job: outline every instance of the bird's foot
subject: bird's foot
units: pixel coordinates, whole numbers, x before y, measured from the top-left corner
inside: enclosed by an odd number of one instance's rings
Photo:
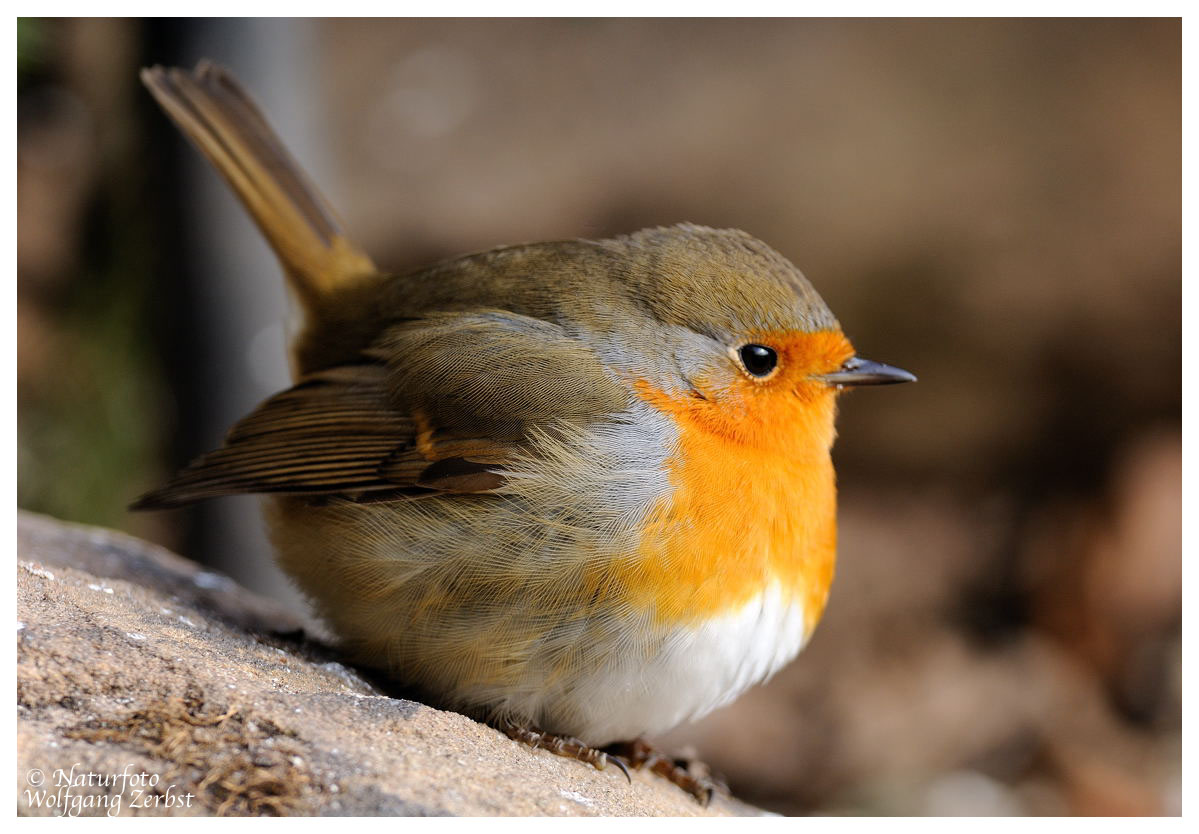
[[[727,786],[713,776],[707,766],[695,759],[674,759],[662,753],[641,737],[632,741],[613,744],[605,748],[611,760],[624,760],[635,770],[646,769],[666,779],[694,797],[705,808],[718,790],[724,793],[728,792]]]
[[[589,764],[599,770],[604,770],[610,764],[618,768],[631,783],[629,769],[646,770],[656,774],[682,789],[706,808],[717,790],[727,793],[727,786],[715,778],[703,763],[693,759],[674,759],[662,753],[642,738],[610,745],[602,750],[594,748],[575,738],[547,733],[512,724],[506,724],[501,728],[512,739],[536,749],[543,749],[554,754]]]
[[[627,780],[631,783],[628,767],[624,761],[603,751],[590,747],[578,739],[538,731],[510,724],[502,728],[507,735],[514,740],[528,745],[534,749],[544,749],[554,754],[573,759],[589,764],[599,770],[605,770],[608,764],[612,764],[622,771]]]

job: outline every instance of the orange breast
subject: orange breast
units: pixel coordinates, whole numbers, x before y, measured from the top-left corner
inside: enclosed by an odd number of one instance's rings
[[[840,331],[764,336],[762,341],[780,352],[780,377],[763,383],[746,379],[701,397],[671,395],[640,381],[636,387],[641,398],[674,419],[679,429],[679,448],[669,465],[674,492],[651,516],[635,555],[588,578],[626,596],[631,604],[656,610],[660,619],[674,624],[697,623],[740,608],[774,582],[801,601],[808,634],[822,615],[834,571],[836,543],[835,478],[829,451],[834,437],[835,391],[826,384],[808,378],[811,373],[831,371],[853,353]]]

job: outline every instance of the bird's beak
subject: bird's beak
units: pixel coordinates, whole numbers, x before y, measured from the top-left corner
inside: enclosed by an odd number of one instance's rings
[[[837,372],[816,376],[830,385],[843,386],[881,385],[914,382],[917,378],[907,371],[888,365],[854,356],[846,361]]]

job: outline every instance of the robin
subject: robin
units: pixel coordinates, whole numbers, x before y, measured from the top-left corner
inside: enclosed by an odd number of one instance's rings
[[[848,387],[913,381],[908,372],[858,357],[829,309],[798,268],[747,233],[683,224],[602,240],[575,240],[512,246],[457,258],[410,275],[387,275],[343,235],[332,213],[229,72],[205,61],[192,72],[154,67],[141,77],[161,106],[229,182],[276,253],[304,315],[292,351],[295,382],[233,426],[222,445],[134,504],[135,508],[168,508],[222,495],[260,492],[278,561],[310,598],[356,660],[383,669],[440,705],[486,720],[520,740],[602,767],[613,758],[599,748],[624,751],[617,765],[646,765],[703,799],[708,787],[635,740],[702,716],[775,673],[802,649],[822,615],[835,570],[835,486],[831,450],[838,393]]]

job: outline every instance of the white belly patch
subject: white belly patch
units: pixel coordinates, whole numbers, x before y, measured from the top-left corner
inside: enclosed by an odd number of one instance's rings
[[[567,691],[529,693],[531,703],[510,705],[528,715],[541,715],[545,725],[562,734],[576,736],[594,747],[665,731],[728,703],[749,687],[767,679],[798,654],[806,640],[802,602],[793,594],[785,595],[775,584],[735,612],[710,620],[702,625],[673,630],[655,656],[636,662],[637,651],[623,650],[631,662],[607,664],[582,674]]]

